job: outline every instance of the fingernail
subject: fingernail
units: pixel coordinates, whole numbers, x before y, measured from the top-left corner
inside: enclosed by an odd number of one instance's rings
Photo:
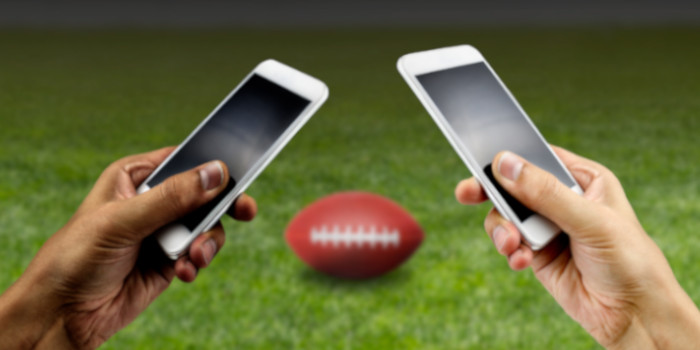
[[[524,164],[521,158],[510,152],[505,152],[499,160],[497,168],[498,172],[502,175],[508,179],[512,181],[516,181],[519,177],[521,173]]]
[[[204,168],[202,168],[199,172],[202,188],[206,190],[210,190],[215,188],[219,186],[223,182],[224,178],[224,171],[219,161],[209,162]]]
[[[188,269],[193,277],[192,281],[194,278],[196,278],[198,271],[194,264],[190,261],[188,259],[185,264],[187,271]],[[189,282],[188,280],[187,282]]]
[[[494,244],[495,244],[498,251],[501,251],[502,248],[505,243],[508,236],[508,232],[503,226],[499,225],[494,229],[493,234],[493,238]]]
[[[204,259],[207,265],[210,263],[217,251],[217,246],[216,242],[212,239],[209,239],[203,243],[202,250]]]

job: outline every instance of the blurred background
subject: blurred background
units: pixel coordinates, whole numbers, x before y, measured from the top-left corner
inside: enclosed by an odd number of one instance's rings
[[[700,300],[699,228],[700,150],[697,140],[700,116],[700,3],[687,1],[403,1],[134,1],[0,1],[0,256],[0,291],[17,279],[44,241],[68,220],[103,169],[117,158],[179,143],[258,62],[272,57],[321,78],[331,88],[328,101],[247,191],[258,200],[260,214],[251,224],[222,219],[229,238],[214,263],[191,286],[176,282],[137,320],[107,342],[103,348],[380,349],[469,349],[544,348],[595,349],[599,346],[564,313],[528,271],[512,272],[481,228],[490,204],[463,208],[452,198],[455,184],[470,174],[395,70],[397,57],[409,52],[465,43],[478,47],[549,141],[605,164],[618,175],[646,230],[666,254],[679,280],[697,304]],[[422,247],[397,271],[363,283],[333,279],[310,270],[288,248],[282,235],[287,224],[302,207],[332,192],[354,189],[370,191],[392,198],[412,213],[427,233]]]
[[[648,24],[697,24],[700,19],[700,4],[694,1],[673,0],[665,1],[642,0],[632,3],[623,0],[561,1],[549,0],[523,1],[511,0],[479,1],[435,0],[428,2],[415,0],[386,0],[382,1],[360,0],[325,1],[321,0],[293,1],[274,0],[242,1],[209,0],[199,1],[178,0],[168,1],[147,0],[103,1],[73,0],[65,1],[13,0],[3,0],[3,10],[0,14],[0,24],[12,26],[119,27],[197,27],[230,26],[275,27],[337,27],[341,26],[406,27],[433,27],[485,25],[518,25],[625,24],[629,25]]]

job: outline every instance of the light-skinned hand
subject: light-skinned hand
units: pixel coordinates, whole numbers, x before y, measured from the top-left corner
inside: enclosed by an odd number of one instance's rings
[[[556,223],[567,234],[562,234],[541,251],[534,252],[524,244],[516,227],[493,209],[487,215],[484,226],[499,253],[507,257],[509,266],[516,271],[530,267],[538,279],[571,318],[579,323],[602,345],[609,348],[644,349],[695,349],[700,343],[700,312],[677,282],[669,265],[662,252],[641,226],[618,180],[612,172],[603,166],[558,147],[552,147],[583,189],[583,197],[577,194],[558,181],[555,177],[511,152],[500,152],[492,163],[494,176],[504,189],[526,206]],[[458,201],[464,204],[479,204],[487,199],[482,187],[473,177],[459,182],[455,192]]]

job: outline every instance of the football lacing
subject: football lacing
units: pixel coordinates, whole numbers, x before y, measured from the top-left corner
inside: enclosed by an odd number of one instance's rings
[[[340,225],[335,225],[330,229],[325,225],[318,228],[312,226],[310,237],[311,244],[320,244],[324,246],[331,243],[335,248],[343,244],[347,247],[354,245],[361,247],[366,244],[371,248],[379,245],[383,248],[388,248],[389,246],[398,247],[400,243],[400,235],[398,229],[391,229],[384,227],[378,231],[376,226],[370,226],[366,231],[363,226],[359,226],[355,230],[349,225],[341,230]]]

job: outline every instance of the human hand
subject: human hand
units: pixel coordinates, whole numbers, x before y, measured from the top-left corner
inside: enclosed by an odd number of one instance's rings
[[[551,220],[565,232],[541,251],[535,252],[522,243],[520,231],[493,208],[486,217],[484,226],[500,254],[507,256],[510,267],[517,271],[531,266],[537,278],[566,312],[594,337],[601,345],[611,348],[692,348],[700,344],[700,315],[697,308],[677,282],[664,255],[643,229],[625,195],[621,185],[613,173],[601,165],[560,148],[554,147],[556,153],[585,192],[581,197],[561,183],[552,175],[510,152],[500,152],[492,162],[494,176],[502,187],[527,207]],[[480,185],[473,177],[459,183],[455,192],[458,201],[464,204],[478,204],[488,199]]]
[[[175,148],[167,148],[144,154],[127,157],[112,164],[104,171],[89,194],[69,222],[44,244],[20,279],[0,299],[0,345],[11,345],[58,348],[62,347],[95,348],[134,319],[162,292],[168,287],[174,276],[186,282],[194,281],[199,269],[205,268],[225,242],[225,235],[220,223],[193,241],[188,255],[179,259],[173,264],[148,237],[159,228],[181,217],[212,199],[225,188],[229,178],[227,169],[222,162],[211,162],[172,177],[147,192],[137,196],[136,188]],[[233,217],[239,220],[251,220],[256,214],[256,203],[251,197],[242,194],[230,211]],[[15,341],[8,343],[10,333]],[[33,324],[30,328],[23,327],[26,323]]]

